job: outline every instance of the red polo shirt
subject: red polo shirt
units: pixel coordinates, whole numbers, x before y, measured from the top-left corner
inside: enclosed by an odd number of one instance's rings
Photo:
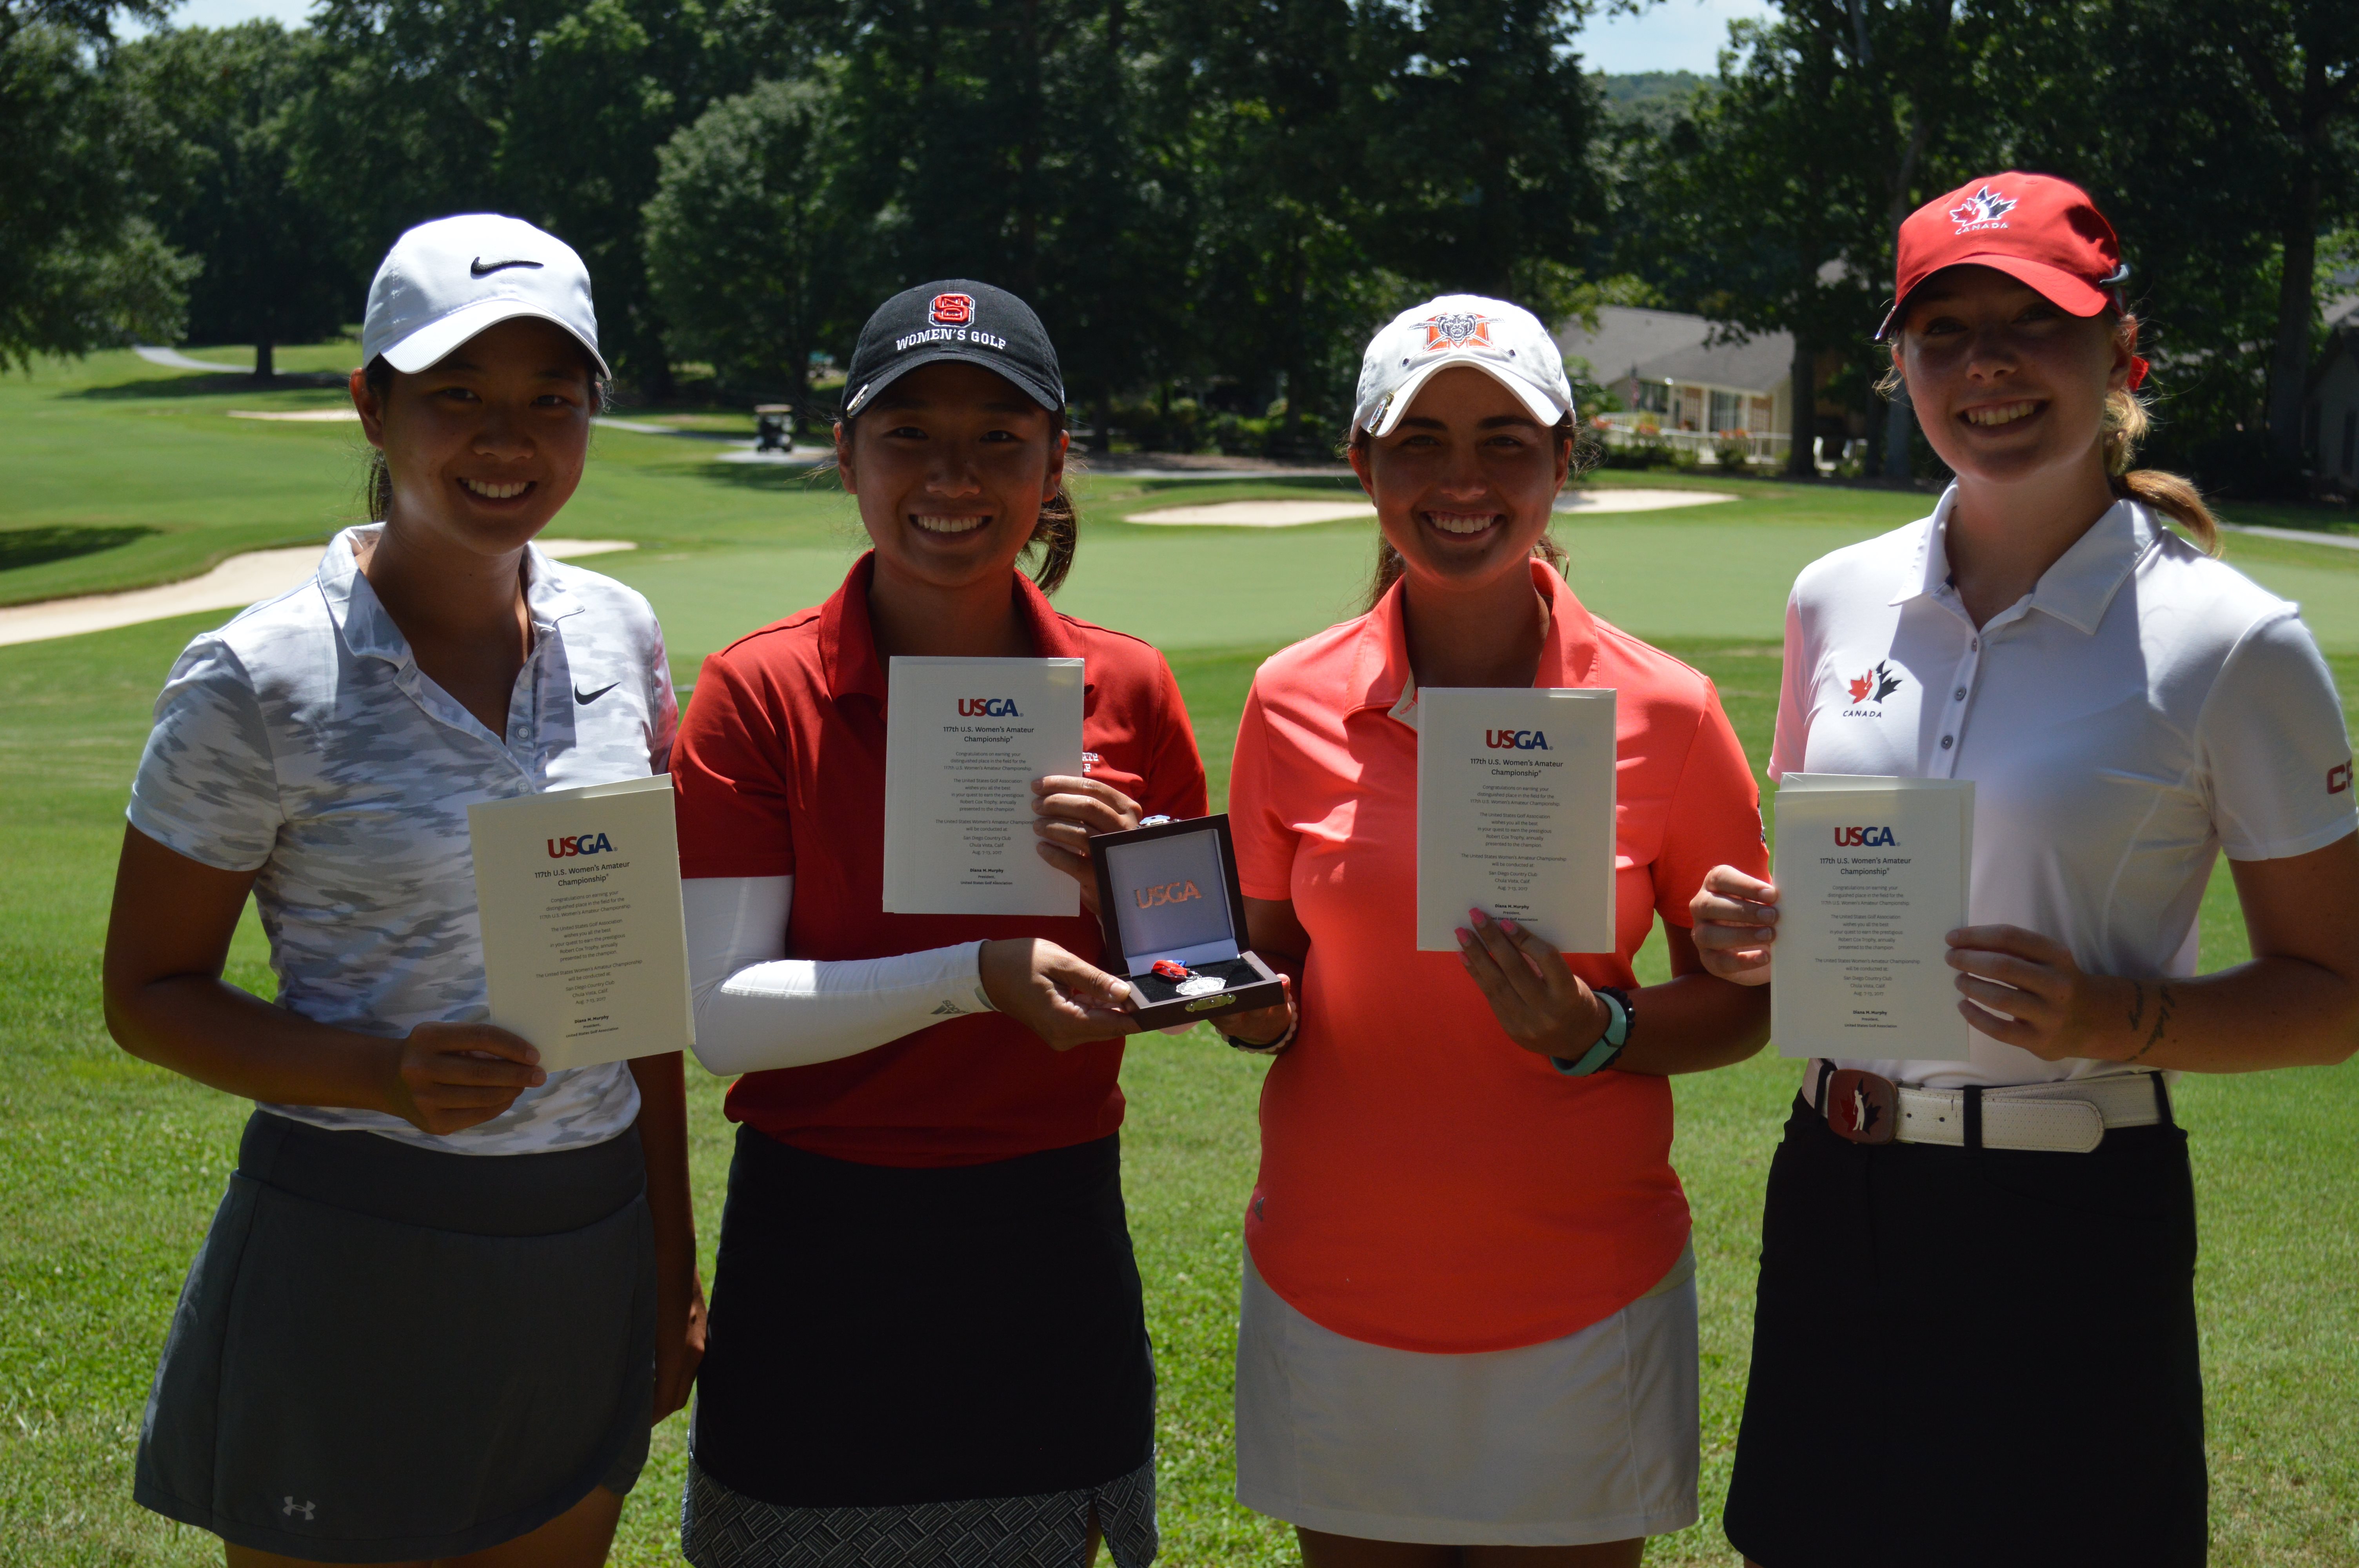
[[[1256,673],[1236,747],[1230,803],[1244,893],[1290,902],[1310,937],[1299,1036],[1267,1073],[1261,1101],[1261,1165],[1245,1230],[1256,1267],[1273,1290],[1315,1322],[1353,1339],[1423,1353],[1508,1349],[1569,1335],[1614,1314],[1662,1279],[1687,1242],[1690,1213],[1670,1162],[1672,1094],[1666,1077],[1609,1070],[1573,1079],[1509,1040],[1455,954],[1416,950],[1417,750],[1399,587],[1368,613],[1277,654]],[[1535,686],[1616,689],[1615,952],[1567,957],[1570,968],[1592,985],[1632,986],[1631,960],[1658,920],[1689,925],[1689,901],[1716,863],[1767,875],[1755,779],[1709,679],[1667,654],[1592,616],[1553,569],[1535,562],[1531,577],[1552,611]]]
[[[1096,919],[884,914],[881,892],[887,674],[876,653],[868,604],[874,555],[864,555],[829,600],[750,634],[705,660],[671,760],[685,877],[795,876],[787,954],[821,961],[877,957],[987,938],[1042,936],[1094,963],[1103,950]],[[1119,1038],[1058,1053],[1014,1020],[988,1013],[955,1018],[847,1059],[741,1076],[727,1095],[727,1116],[803,1150],[867,1164],[910,1167],[981,1163],[1106,1137],[1123,1121]],[[1088,772],[1141,802],[1143,813],[1196,816],[1207,811],[1205,777],[1177,684],[1161,654],[1147,643],[1058,613],[1027,578],[1016,574],[1014,592],[1036,656],[1085,659],[1084,739]]]

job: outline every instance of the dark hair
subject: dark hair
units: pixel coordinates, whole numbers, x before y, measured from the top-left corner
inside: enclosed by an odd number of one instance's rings
[[[1587,471],[1595,454],[1570,411],[1551,427],[1549,433],[1557,441],[1570,445],[1567,482]],[[1405,561],[1379,530],[1377,561],[1367,592],[1365,609],[1373,609],[1405,571]],[[1561,575],[1568,571],[1569,556],[1546,528],[1532,546],[1531,557],[1544,561]],[[1366,430],[1355,424],[1345,441],[1349,450],[1365,447],[1370,438]]]
[[[1053,595],[1063,583],[1071,568],[1077,546],[1078,517],[1067,483],[1082,470],[1079,460],[1069,450],[1062,477],[1054,493],[1042,503],[1036,524],[1020,555],[1040,550],[1040,558],[1031,576],[1043,595]],[[1049,409],[1051,443],[1068,430],[1068,417],[1064,408]],[[853,441],[860,414],[838,418],[847,446]]]
[[[363,483],[363,503],[368,522],[383,523],[388,517],[392,497],[391,473],[381,448],[370,447]],[[383,354],[370,360],[363,372],[364,384],[382,409],[389,395],[396,372]],[[607,384],[585,351],[582,356],[582,364],[591,387],[591,408],[594,416],[607,406]]]
[[[2126,386],[2107,392],[2101,419],[2101,449],[2110,485],[2116,498],[2134,500],[2183,526],[2205,555],[2217,557],[2222,549],[2220,524],[2191,479],[2158,469],[2132,470],[2129,465],[2152,426],[2148,397]],[[1900,391],[1905,380],[1898,363],[1897,332],[1894,362],[1876,384],[1876,390],[1889,399]],[[2108,306],[2113,330],[2117,334],[2136,328],[2137,319]]]

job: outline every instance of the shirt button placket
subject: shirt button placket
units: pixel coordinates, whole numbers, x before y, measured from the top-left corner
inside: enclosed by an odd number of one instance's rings
[[[1964,709],[1978,671],[1980,638],[1970,638],[1966,652],[1957,666],[1954,687],[1942,711],[1939,752],[1933,764],[1937,776],[1954,777],[1957,754],[1957,742],[1962,732]]]

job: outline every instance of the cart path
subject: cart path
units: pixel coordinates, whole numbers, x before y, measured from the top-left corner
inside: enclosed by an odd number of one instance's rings
[[[0,609],[0,646],[71,636],[207,611],[241,608],[282,595],[303,582],[316,571],[325,546],[314,545],[245,553],[231,557],[202,575],[173,583],[123,592],[42,601]],[[560,559],[635,549],[636,545],[627,541],[546,538],[536,541],[544,553]]]

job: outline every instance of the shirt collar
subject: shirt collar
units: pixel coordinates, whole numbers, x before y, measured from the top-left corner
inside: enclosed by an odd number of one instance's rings
[[[331,618],[355,657],[377,658],[402,667],[414,663],[411,648],[358,565],[358,547],[380,536],[384,524],[373,524],[343,529],[329,544],[318,569],[317,580]],[[549,558],[537,546],[527,545],[524,560],[527,609],[536,631],[545,630],[583,608],[578,600],[556,579]]]
[[[883,704],[888,697],[888,673],[877,654],[868,598],[875,573],[875,550],[862,554],[836,592],[821,607],[820,652],[828,689],[833,698],[864,694]],[[1083,657],[1085,653],[1067,624],[1029,577],[1019,571],[1012,573],[1016,608],[1037,657]],[[1094,686],[1094,671],[1084,666],[1085,696]]]
[[[2089,635],[2096,632],[2114,595],[2159,537],[2161,529],[2143,504],[2123,498],[2104,513],[2039,579],[2026,608],[2043,611]],[[1926,520],[1891,603],[1897,606],[1915,597],[1940,595],[1951,576],[1946,553],[1946,529],[1955,507],[1957,486],[1946,489],[1933,514]]]
[[[1364,620],[1350,680],[1351,711],[1379,708],[1415,729],[1416,683],[1407,651],[1402,582],[1396,580]],[[1545,561],[1536,558],[1529,564],[1533,587],[1549,601],[1549,625],[1533,684],[1536,688],[1581,687],[1589,684],[1597,659],[1596,622],[1558,572]]]

